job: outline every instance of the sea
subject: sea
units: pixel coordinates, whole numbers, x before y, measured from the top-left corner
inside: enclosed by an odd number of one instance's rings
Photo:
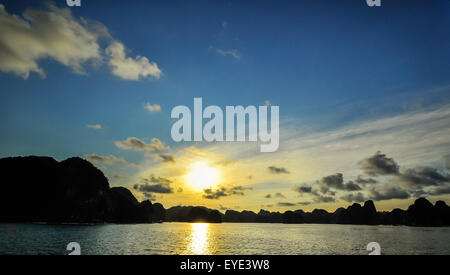
[[[94,225],[59,225],[37,224],[0,224],[0,254],[50,254],[65,255],[73,253],[92,255],[124,254],[129,255],[241,255],[335,255],[362,255],[375,252],[367,248],[369,243],[377,243],[380,253],[387,255],[436,254],[450,255],[450,227],[437,227],[433,228],[398,226],[331,225],[327,224],[281,224],[259,223],[223,223],[219,224],[197,223],[156,223],[154,224],[116,224]]]

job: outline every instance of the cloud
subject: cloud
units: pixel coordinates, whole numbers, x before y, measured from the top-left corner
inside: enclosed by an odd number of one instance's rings
[[[275,174],[289,174],[290,172],[285,168],[281,167],[269,166],[268,168],[270,173]]]
[[[172,181],[166,178],[160,177],[156,177],[152,174],[149,178],[145,178],[141,180],[144,184],[136,184],[132,187],[136,190],[141,192],[145,194],[150,193],[156,193],[167,194],[174,193],[174,192],[173,188],[169,185],[173,182]]]
[[[157,138],[153,138],[151,143],[149,144],[135,137],[130,137],[123,141],[116,141],[114,142],[117,147],[124,150],[148,151],[161,151],[165,149],[165,147],[163,143],[158,139]]]
[[[86,20],[78,20],[73,17],[69,9],[60,9],[53,5],[48,5],[48,11],[32,9],[27,9],[23,14],[23,18],[12,14],[8,14],[3,4],[0,4],[0,52],[0,71],[13,73],[25,79],[29,77],[30,72],[34,72],[43,77],[46,75],[43,69],[39,67],[38,60],[46,58],[50,58],[70,68],[77,73],[84,73],[83,64],[88,61],[97,61],[101,58],[99,45],[97,42],[100,34],[89,28]]]
[[[278,201],[277,206],[282,207],[290,207],[295,206],[298,204],[287,202],[279,202]]]
[[[7,13],[4,5],[0,3],[0,62],[0,72],[12,73],[25,79],[33,72],[45,78],[45,72],[39,65],[39,61],[45,59],[52,59],[71,69],[77,74],[85,74],[84,65],[89,62],[94,65],[102,64],[105,58],[112,68],[112,74],[127,80],[137,80],[142,77],[152,76],[160,79],[161,71],[156,63],[149,61],[146,57],[138,56],[134,58],[126,57],[124,45],[112,38],[105,26],[98,22],[87,20],[83,18],[75,18],[69,8],[59,8],[52,4],[48,4],[45,10],[31,9],[26,9],[22,16]],[[107,42],[107,48],[103,50],[100,42],[103,38]]]
[[[299,193],[311,193],[312,191],[312,187],[310,186],[303,185],[299,186],[295,186],[294,188],[294,192],[295,191]]]
[[[341,173],[336,173],[336,174],[323,177],[319,182],[322,186],[323,193],[326,193],[328,189],[329,188],[342,189],[344,188],[343,181],[343,174]]]
[[[344,189],[342,190],[352,191],[356,191],[361,190],[361,187],[353,182],[354,181],[350,181],[348,182],[344,185]]]
[[[396,199],[406,199],[410,198],[410,194],[406,191],[405,190],[393,187],[389,187],[391,188],[387,188],[384,190],[378,191],[374,189],[373,188],[369,190],[369,198],[373,200],[378,201]]]
[[[359,162],[362,170],[369,175],[373,176],[384,175],[394,175],[399,174],[399,167],[397,163],[391,158],[387,158],[385,154],[383,154],[379,151],[371,157],[364,159]]]
[[[229,188],[221,186],[220,186],[215,190],[211,189],[213,188],[209,188],[202,190],[204,191],[203,198],[210,199],[219,199],[222,197],[230,196],[235,195],[240,195],[242,196],[246,194],[242,191],[248,190],[252,190],[252,188],[251,187],[241,186],[236,186]]]
[[[94,130],[101,130],[103,129],[102,125],[99,124],[89,125],[90,124],[86,125],[86,127]]]
[[[128,80],[138,80],[145,77],[150,76],[159,79],[162,73],[157,64],[149,61],[146,57],[140,56],[136,56],[135,58],[127,57],[125,51],[125,46],[121,43],[116,41],[106,48],[105,52],[109,57],[109,64],[112,68],[112,73],[117,76],[123,79]]]
[[[282,199],[286,198],[282,193],[278,192],[274,194],[273,197],[276,198],[284,198]],[[268,194],[264,196],[266,197],[264,198],[272,198],[272,194]]]
[[[319,195],[315,197],[314,200],[315,203],[328,203],[335,202],[335,198],[330,196],[323,196]]]
[[[236,49],[226,50],[221,49],[210,46],[210,50],[212,50],[218,54],[224,56],[230,56],[237,60],[240,60],[241,57],[239,53]]]
[[[156,104],[150,104],[150,102],[146,102],[145,106],[144,104],[144,109],[148,110],[150,112],[160,112],[161,110],[161,109],[160,105]]]
[[[363,178],[360,174],[355,181],[356,183],[364,185],[369,184],[373,184],[378,183],[378,181],[372,178]]]
[[[327,176],[322,178],[320,181],[318,181],[322,193],[327,193],[331,187],[332,188],[337,190],[341,190],[352,191],[361,190],[361,187],[353,182],[354,181],[350,181],[344,184],[343,181],[343,174],[341,173],[335,173],[337,174]]]
[[[109,164],[113,163],[117,163],[121,164],[125,166],[134,166],[135,164],[128,163],[125,159],[114,156],[113,155],[105,156],[93,154],[87,154],[89,155],[85,155],[83,158],[93,163],[105,163]]]
[[[450,155],[446,155],[444,158],[446,166],[447,167],[445,168],[450,170]]]
[[[365,202],[367,200],[364,195],[360,192],[356,193],[357,194],[350,193],[340,197],[340,199],[344,200],[350,203],[353,202],[359,202],[357,203]]]
[[[403,173],[401,173],[400,177],[400,181],[406,185],[412,187],[434,186],[444,184],[442,183],[450,182],[450,176],[440,173],[436,168],[428,167],[417,167],[412,169],[408,169]]]
[[[440,186],[434,189],[430,192],[428,193],[431,195],[443,195],[450,194],[450,185],[446,185],[448,186]]]
[[[162,161],[164,163],[174,163],[176,162],[175,158],[176,157],[170,154],[159,154],[158,156]]]

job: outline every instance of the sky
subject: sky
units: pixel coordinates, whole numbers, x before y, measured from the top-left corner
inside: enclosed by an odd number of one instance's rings
[[[75,155],[87,159],[104,172],[112,186],[126,186],[139,200],[150,199],[167,207],[179,205],[201,205],[218,209],[282,211],[300,209],[310,211],[317,208],[333,211],[339,207],[372,199],[380,211],[407,207],[419,196],[450,202],[450,28],[450,2],[446,0],[382,1],[382,7],[368,7],[364,0],[330,1],[81,1],[81,7],[68,7],[65,1],[24,1],[2,0],[0,6],[0,157],[33,155],[50,156],[60,161]],[[202,97],[204,106],[268,105],[280,107],[280,147],[275,153],[260,153],[258,142],[174,142],[171,137],[171,110],[180,104],[193,108],[193,97]]]

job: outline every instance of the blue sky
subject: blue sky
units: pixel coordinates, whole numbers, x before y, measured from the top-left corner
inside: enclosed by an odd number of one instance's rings
[[[341,1],[169,1],[82,1],[82,7],[67,8],[64,1],[51,1],[58,9],[69,9],[73,20],[81,23],[81,17],[89,20],[88,27],[96,22],[107,28],[110,37],[98,40],[102,60],[81,62],[83,73],[74,72],[74,66],[62,64],[57,58],[43,57],[35,59],[45,76],[31,71],[27,79],[11,71],[0,70],[0,156],[31,155],[49,155],[59,159],[90,154],[118,156],[132,163],[144,163],[148,157],[140,152],[120,149],[114,142],[136,137],[149,143],[152,138],[157,138],[173,149],[188,147],[193,144],[175,144],[170,137],[170,110],[177,105],[192,105],[194,96],[203,97],[204,105],[263,105],[267,100],[280,107],[281,123],[289,128],[296,127],[295,136],[318,133],[388,117],[399,116],[414,112],[448,108],[450,80],[450,2],[444,0],[422,1],[402,1],[384,0],[380,8],[369,8],[363,0]],[[112,40],[124,44],[127,57],[141,56],[156,64],[162,73],[160,77],[150,75],[134,80],[125,79],[112,73],[104,52]],[[31,8],[48,11],[48,1],[0,1],[9,16],[16,15],[23,18],[24,11]],[[161,112],[150,112],[143,107],[147,102],[161,106]],[[87,125],[102,125],[100,130],[90,129]],[[399,153],[398,158],[409,159]],[[444,152],[435,158],[442,159]],[[449,137],[441,137],[446,143]]]

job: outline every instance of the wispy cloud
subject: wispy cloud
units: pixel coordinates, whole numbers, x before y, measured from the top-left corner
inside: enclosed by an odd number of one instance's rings
[[[234,49],[226,50],[218,48],[212,46],[211,45],[209,49],[215,52],[220,55],[224,56],[228,56],[232,57],[237,60],[240,60],[241,58],[241,56],[238,50]]]
[[[86,127],[94,130],[102,130],[103,128],[104,127],[100,124],[95,124],[91,125],[90,124],[86,125]]]
[[[105,164],[117,163],[121,164],[125,166],[135,166],[135,164],[129,163],[124,159],[111,155],[105,156],[94,154],[87,154],[89,155],[85,155],[83,158],[91,162],[96,163],[107,163]]]
[[[125,140],[121,141],[116,141],[114,142],[117,147],[124,150],[129,150],[144,151],[142,152],[149,151],[161,151],[165,149],[164,145],[159,139],[155,138],[152,139],[151,143],[147,143],[135,137],[130,137]]]

